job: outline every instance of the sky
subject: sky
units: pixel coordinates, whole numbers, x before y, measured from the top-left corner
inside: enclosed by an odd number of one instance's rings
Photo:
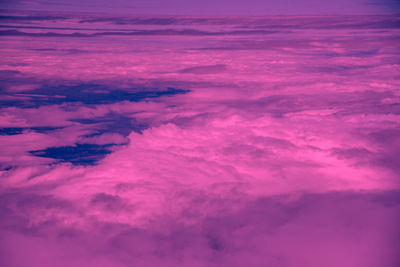
[[[6,267],[56,266],[65,267],[189,266],[352,267],[400,266],[400,166],[400,75],[400,21],[396,1],[365,2],[360,0],[346,1],[234,1],[153,1],[106,1],[1,1],[0,13],[0,265]]]
[[[69,1],[59,0],[1,0],[4,2],[3,7],[21,10],[61,11],[88,12],[97,12],[125,14],[156,15],[252,15],[260,16],[271,15],[346,15],[364,14],[398,14],[400,5],[398,0],[339,0],[335,1],[321,0],[283,0],[279,1],[265,0],[249,0],[245,1],[213,0],[194,1],[176,0],[116,0],[111,2],[104,0]]]

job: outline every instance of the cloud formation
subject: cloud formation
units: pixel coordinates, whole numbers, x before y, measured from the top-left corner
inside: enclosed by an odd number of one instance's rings
[[[6,17],[4,43],[0,51],[4,59],[0,64],[0,176],[0,264],[7,267],[44,266],[267,266],[286,267],[303,266],[398,267],[400,203],[399,195],[400,171],[398,165],[400,137],[399,51],[396,18],[375,16],[250,18],[134,17],[35,15],[23,14],[20,18]]]

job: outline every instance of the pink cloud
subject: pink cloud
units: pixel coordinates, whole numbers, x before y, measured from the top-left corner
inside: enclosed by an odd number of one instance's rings
[[[399,180],[399,148],[398,37],[392,25],[398,20],[371,17],[321,18],[207,18],[154,19],[142,18],[106,18],[89,16],[83,23],[78,16],[60,20],[48,15],[36,18],[36,26],[20,23],[22,35],[6,36],[0,52],[5,56],[1,64],[5,90],[0,99],[4,105],[0,110],[0,164],[1,169],[0,198],[0,262],[7,266],[228,266],[393,267],[398,266]],[[38,157],[30,153],[58,147],[81,149],[83,155],[91,153],[77,145],[110,145],[109,154],[91,166],[76,166],[66,160]],[[190,90],[183,93],[159,96],[167,88]],[[142,36],[120,34],[132,30],[133,24]],[[126,92],[138,93],[138,98],[124,98]],[[270,26],[285,30],[266,34]],[[223,37],[212,33],[219,31],[226,33]],[[241,29],[254,31],[243,35]],[[34,127],[51,127],[43,131]],[[111,98],[102,101],[107,92]],[[192,30],[179,33],[185,27]],[[96,33],[92,38],[82,37]],[[139,97],[148,92],[149,97]]]

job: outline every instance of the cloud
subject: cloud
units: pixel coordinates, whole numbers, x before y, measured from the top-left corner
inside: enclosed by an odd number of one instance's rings
[[[3,208],[1,215],[6,215],[7,220],[2,220],[2,237],[0,249],[3,263],[7,266],[25,266],[29,264],[48,266],[55,264],[62,266],[125,266],[146,264],[146,266],[241,266],[246,263],[255,266],[270,265],[274,266],[293,267],[299,264],[314,267],[323,265],[328,266],[370,267],[380,264],[390,267],[399,264],[397,254],[399,244],[396,237],[399,233],[398,228],[399,200],[392,197],[398,195],[397,190],[387,192],[365,193],[349,192],[305,195],[295,200],[288,199],[284,196],[273,198],[259,198],[239,203],[230,203],[241,207],[234,209],[225,199],[216,199],[209,203],[205,203],[210,197],[197,199],[197,204],[201,206],[179,216],[189,216],[211,204],[221,207],[221,212],[195,221],[191,224],[184,224],[176,217],[168,215],[158,218],[144,228],[118,224],[96,222],[89,218],[84,229],[64,225],[63,215],[79,212],[74,206],[48,196],[24,195],[17,193],[1,196],[2,203],[16,203],[13,207]],[[124,206],[123,200],[116,196],[104,194],[93,195],[90,201],[92,208],[109,211],[112,216],[118,216],[118,211]],[[42,216],[40,221],[28,222],[29,215],[19,212],[24,206],[25,211],[53,215],[58,214],[59,218]],[[392,201],[390,206],[386,206],[387,201]]]
[[[347,266],[351,267],[398,266],[399,206],[399,131],[398,54],[397,35],[389,27],[397,21],[391,17],[373,17],[217,18],[112,18],[88,16],[88,22],[77,25],[79,18],[59,22],[55,21],[47,28],[24,29],[10,34],[22,34],[17,38],[6,38],[2,70],[0,122],[0,262],[6,266],[191,266]],[[44,37],[50,28],[57,38],[62,35],[63,43]],[[78,30],[82,35],[64,39]],[[136,30],[128,29],[130,23],[136,23]],[[85,38],[97,34],[98,38]]]
[[[317,119],[320,115],[294,116],[285,119],[267,116],[250,119],[234,115],[230,116],[205,119],[203,123],[187,124],[180,127],[172,123],[146,129],[141,134],[133,133],[129,135],[130,142],[125,144],[98,162],[97,166],[75,167],[66,164],[56,165],[51,168],[44,167],[33,170],[29,166],[17,168],[9,171],[3,180],[6,187],[29,188],[34,186],[38,188],[52,186],[53,189],[45,189],[48,194],[76,203],[90,202],[91,195],[104,194],[118,196],[127,205],[135,207],[135,212],[121,210],[118,217],[110,218],[107,212],[88,209],[86,216],[94,216],[98,219],[143,227],[155,216],[162,216],[167,210],[169,215],[174,216],[187,212],[192,215],[190,208],[203,198],[208,202],[215,198],[229,199],[243,196],[247,198],[268,197],[283,194],[293,196],[312,193],[326,193],[333,191],[391,190],[399,185],[398,174],[390,165],[382,165],[378,159],[387,154],[377,149],[379,144],[361,138],[344,129],[349,126],[345,123],[324,117],[324,121]],[[33,152],[40,156],[61,159],[79,164],[98,159],[105,153],[98,154],[98,150],[108,149],[105,145],[83,145],[52,148],[50,143],[45,150]],[[194,212],[201,217],[214,215],[220,207],[209,204],[207,208]],[[350,143],[355,147],[352,151],[372,151],[366,159],[363,153],[349,152],[338,154],[338,151],[346,151]],[[328,129],[332,123],[343,129],[341,133]],[[69,219],[79,224],[83,223],[81,218],[71,215]],[[181,218],[183,222],[188,223],[192,220],[190,216]]]

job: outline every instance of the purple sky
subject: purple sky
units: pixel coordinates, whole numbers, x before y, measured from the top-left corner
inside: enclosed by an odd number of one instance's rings
[[[97,0],[76,1],[76,0],[67,1],[61,0],[18,0],[14,1],[6,0],[2,5],[3,8],[7,8],[31,10],[72,11],[116,13],[129,14],[166,15],[314,15],[361,14],[382,14],[395,13],[399,12],[399,5],[397,0],[339,0],[335,1],[325,0],[283,0],[279,1],[267,0],[248,0],[244,1],[216,0],[191,1],[183,0],[117,0],[113,1]]]

